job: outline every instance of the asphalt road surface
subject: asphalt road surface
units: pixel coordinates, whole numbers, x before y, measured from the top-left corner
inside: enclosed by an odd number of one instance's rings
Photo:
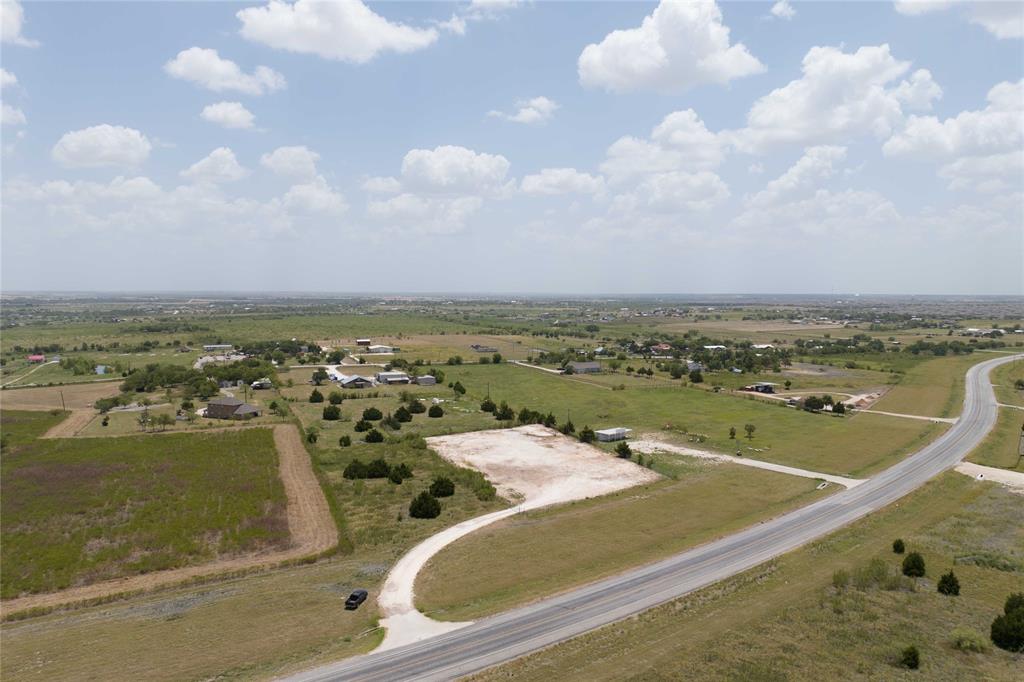
[[[998,406],[987,376],[992,367],[1024,357],[1020,355],[989,360],[971,367],[967,374],[964,408],[960,419],[946,433],[916,453],[859,486],[835,494],[810,505],[709,544],[703,545],[672,557],[526,606],[490,617],[453,632],[402,647],[350,659],[295,675],[291,680],[305,682],[364,680],[386,681],[451,679],[479,671],[633,615],[751,568],[830,533],[892,503],[958,463],[982,440],[996,421]]]

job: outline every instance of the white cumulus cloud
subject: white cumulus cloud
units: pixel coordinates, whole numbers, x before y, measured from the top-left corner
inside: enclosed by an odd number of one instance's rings
[[[3,102],[0,106],[0,124],[15,126],[24,125],[28,122],[23,110]]]
[[[917,16],[938,11],[945,11],[955,6],[960,7],[970,23],[980,26],[998,39],[1024,38],[1024,4],[1014,0],[973,0],[969,1],[965,0],[895,0],[894,5],[897,12],[910,16]]]
[[[25,21],[23,6],[16,0],[3,0],[0,4],[0,42],[26,47],[37,47],[40,43],[35,40],[25,37],[22,33]]]
[[[251,129],[254,124],[255,116],[244,106],[239,102],[222,101],[203,108],[200,115],[203,119],[229,129]]]
[[[802,157],[782,175],[768,183],[765,188],[750,199],[749,205],[762,207],[775,204],[804,189],[815,188],[819,181],[831,177],[835,171],[835,166],[846,158],[846,148],[841,146],[817,146],[806,149]]]
[[[797,13],[788,0],[779,0],[774,3],[770,10],[770,14],[774,17],[789,20]]]
[[[494,193],[503,190],[510,163],[504,156],[478,152],[461,146],[443,145],[432,150],[424,149],[413,149],[406,154],[402,162],[401,177],[403,187],[428,192],[479,194]]]
[[[527,194],[540,195],[560,195],[577,193],[584,194],[602,194],[605,190],[605,183],[602,177],[581,172],[573,168],[545,168],[538,173],[525,176],[521,181],[520,186],[521,191]]]
[[[429,234],[444,234],[457,232],[465,228],[467,221],[484,205],[480,197],[426,197],[411,193],[404,193],[387,200],[369,202],[367,212],[371,218],[391,225],[396,228]]]
[[[713,0],[686,2],[663,0],[650,16],[645,17],[639,27],[613,31],[599,43],[587,45],[578,58],[579,79],[584,86],[602,88],[613,92],[648,91],[667,93],[679,93],[701,84],[723,84],[737,78],[763,72],[764,66],[742,43],[730,44],[730,29],[723,24],[721,11]]]
[[[284,146],[276,149],[269,153],[263,155],[260,160],[260,164],[264,167],[279,175],[306,178],[312,178],[318,174],[316,165],[320,158],[318,153],[304,146]]]
[[[13,73],[2,68],[0,68],[0,89],[15,86],[18,82],[17,77]]]
[[[299,0],[293,3],[271,0],[267,5],[242,9],[236,15],[242,23],[240,34],[248,40],[291,52],[317,55],[324,58],[353,63],[365,63],[385,52],[407,53],[426,48],[436,42],[439,34],[435,28],[418,28],[390,21],[373,11],[359,0],[339,0],[328,2],[313,0]]]
[[[283,75],[265,66],[259,66],[251,73],[246,73],[233,61],[220,57],[216,49],[192,47],[178,53],[175,58],[167,62],[164,66],[165,73],[175,78],[188,81],[215,92],[234,91],[250,95],[260,95],[286,88],[286,81]]]
[[[708,130],[705,124],[692,109],[669,113],[653,130],[648,140],[627,135],[614,142],[607,150],[606,159],[601,165],[601,171],[615,183],[647,174],[684,170],[710,169],[718,166],[724,158],[722,141],[718,135]]]
[[[201,183],[214,183],[229,182],[239,180],[248,175],[249,171],[239,164],[232,150],[226,147],[221,147],[214,150],[207,156],[181,172],[181,176],[194,182]]]
[[[137,166],[146,160],[152,148],[151,142],[140,131],[127,127],[102,124],[79,130],[65,133],[53,148],[51,153],[54,160],[62,166],[71,167]]]
[[[521,100],[516,103],[516,110],[513,114],[494,110],[487,113],[491,116],[514,122],[528,124],[537,124],[547,122],[559,107],[555,101],[543,96],[539,96],[526,100]]]

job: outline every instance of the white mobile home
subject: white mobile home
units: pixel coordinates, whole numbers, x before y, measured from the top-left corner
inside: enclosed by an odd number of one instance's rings
[[[595,431],[598,441],[603,442],[611,442],[621,440],[625,440],[632,431],[631,429],[620,427],[605,429]]]

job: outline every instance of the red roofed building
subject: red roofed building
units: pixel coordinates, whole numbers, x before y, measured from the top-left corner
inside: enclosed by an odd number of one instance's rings
[[[45,355],[39,354],[28,355],[27,359],[29,363],[41,363],[45,362]]]

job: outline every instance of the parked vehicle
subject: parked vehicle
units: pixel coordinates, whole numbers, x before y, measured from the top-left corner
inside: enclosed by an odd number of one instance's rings
[[[363,589],[355,589],[345,601],[345,610],[355,610],[368,598],[368,592]]]

